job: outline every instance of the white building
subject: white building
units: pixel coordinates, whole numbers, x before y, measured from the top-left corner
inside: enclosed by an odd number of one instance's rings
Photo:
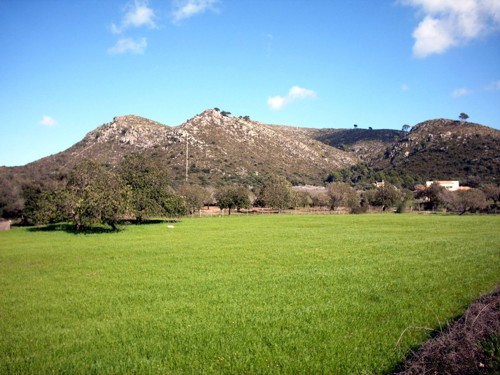
[[[460,190],[459,181],[426,181],[426,186],[427,188],[431,186],[434,183],[438,184],[444,187],[448,190],[451,191],[455,191]]]

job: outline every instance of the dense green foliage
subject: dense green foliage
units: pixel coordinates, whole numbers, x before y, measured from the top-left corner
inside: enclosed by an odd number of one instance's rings
[[[62,201],[65,201],[64,206],[68,207],[67,214],[69,219],[73,221],[77,228],[85,227],[101,223],[110,225],[114,229],[116,229],[116,224],[120,218],[127,214],[130,203],[130,189],[126,184],[124,180],[114,173],[106,169],[100,164],[96,162],[85,160],[79,164],[71,171],[66,188],[57,193],[63,196]],[[39,200],[43,202],[44,196]]]
[[[132,226],[123,232],[79,234],[62,230],[15,228],[9,232],[0,232],[0,373],[36,374],[47,373],[159,373],[359,373],[381,374],[390,371],[405,354],[429,336],[428,330],[406,327],[439,327],[460,314],[474,298],[493,289],[498,281],[500,265],[500,216],[380,215],[259,216],[203,219],[186,219],[169,229],[167,224]]]
[[[131,191],[131,205],[137,221],[141,222],[144,218],[154,216],[176,216],[185,212],[184,204],[175,195],[170,186],[170,181],[167,170],[156,160],[149,158],[137,153],[133,153],[126,156],[119,166],[119,174],[123,179]]]
[[[276,175],[269,175],[264,181],[258,196],[258,204],[263,207],[269,207],[280,210],[283,210],[294,206],[294,199],[291,188],[291,184],[285,177]]]
[[[186,183],[177,188],[177,193],[184,199],[188,213],[192,214],[193,213],[198,210],[201,210],[204,204],[209,204],[212,199],[210,192],[206,189],[198,185],[190,185]]]
[[[222,210],[224,209],[228,209],[228,213],[230,216],[232,208],[239,210],[242,208],[250,208],[249,190],[245,186],[232,185],[226,185],[228,186],[223,186],[217,189],[214,197],[217,202],[218,207]]]

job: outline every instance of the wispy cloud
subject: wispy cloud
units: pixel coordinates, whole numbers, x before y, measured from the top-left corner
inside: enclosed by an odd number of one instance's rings
[[[472,91],[466,88],[458,88],[454,90],[451,95],[453,98],[457,98],[468,95],[472,93]]]
[[[274,35],[270,33],[267,34],[265,34],[266,44],[266,51],[268,56],[271,55],[272,51]]]
[[[39,121],[39,125],[50,127],[54,126],[58,123],[57,122],[53,117],[47,115],[43,115],[42,119]]]
[[[411,6],[418,9],[419,14],[423,15],[423,19],[414,31],[413,36],[415,40],[413,51],[414,56],[418,58],[424,58],[430,55],[443,53],[453,47],[463,45],[475,39],[500,30],[500,1],[496,0],[398,0],[400,4]]]
[[[108,53],[113,55],[120,54],[128,53],[137,54],[143,54],[147,46],[147,38],[142,38],[135,40],[131,38],[124,38],[118,40],[116,44],[112,47],[108,49]]]
[[[487,86],[488,91],[489,90],[500,90],[500,80],[497,80],[492,82]]]
[[[115,34],[120,34],[125,30],[131,27],[135,27],[136,28],[144,26],[153,29],[158,27],[154,21],[156,17],[153,9],[149,5],[148,0],[136,0],[132,3],[128,3],[125,9],[124,14],[121,21],[118,25],[114,23],[111,26],[111,31]]]
[[[270,108],[274,110],[281,110],[285,106],[297,100],[308,98],[312,98],[316,96],[316,92],[315,91],[297,86],[293,86],[288,92],[287,96],[276,96],[268,98],[267,102]]]
[[[174,8],[172,12],[172,17],[174,22],[179,22],[183,20],[205,12],[209,10],[212,11],[217,11],[215,6],[220,0],[174,0]]]

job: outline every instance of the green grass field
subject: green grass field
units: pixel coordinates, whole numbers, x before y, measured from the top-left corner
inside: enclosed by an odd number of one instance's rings
[[[429,327],[437,329],[461,314],[473,299],[495,288],[500,279],[500,216],[461,216],[375,214],[371,215],[249,216],[183,220],[170,230],[167,223],[128,227],[120,233],[75,234],[63,231],[48,231],[17,228],[0,234],[0,374],[95,373],[102,374],[231,373],[383,374],[391,370],[406,353],[427,338],[430,332],[424,329],[409,329],[401,336],[406,327]]]

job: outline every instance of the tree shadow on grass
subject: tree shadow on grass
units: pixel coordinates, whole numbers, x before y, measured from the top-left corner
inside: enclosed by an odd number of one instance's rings
[[[167,221],[163,219],[145,219],[141,221],[139,221],[134,219],[130,219],[128,220],[120,220],[117,222],[121,225],[142,225],[159,224],[164,223]]]
[[[33,232],[50,232],[61,231],[72,234],[105,234],[121,232],[122,228],[115,230],[109,227],[94,226],[81,228],[77,230],[75,225],[66,223],[59,223],[57,224],[50,224],[45,226],[35,227],[29,228],[28,231]]]
[[[97,226],[83,227],[78,230],[74,224],[66,223],[49,224],[44,226],[32,227],[27,230],[31,232],[50,232],[61,231],[72,234],[102,234],[117,233],[122,231],[129,225],[147,225],[178,222],[181,220],[175,219],[147,219],[140,222],[136,220],[119,220],[118,223],[117,229],[105,226]]]

